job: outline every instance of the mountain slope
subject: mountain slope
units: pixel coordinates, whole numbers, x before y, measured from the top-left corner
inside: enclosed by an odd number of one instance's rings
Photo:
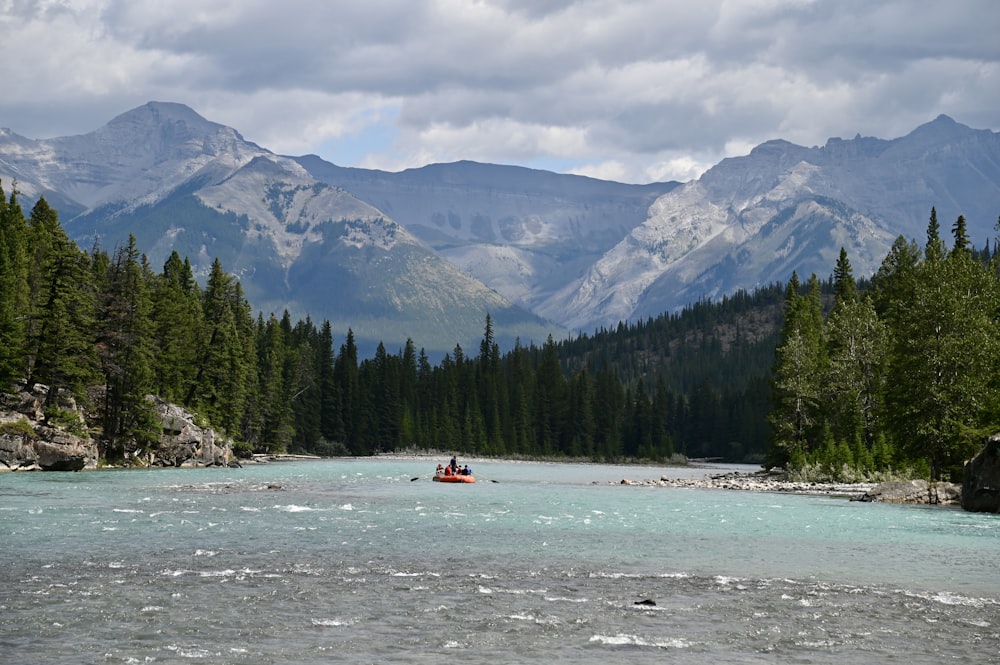
[[[696,181],[636,186],[510,166],[457,162],[392,173],[336,166],[314,156],[282,157],[246,141],[234,130],[206,120],[184,105],[152,103],[127,112],[91,134],[38,141],[0,130],[0,179],[15,180],[27,199],[44,194],[58,210],[71,236],[87,248],[97,239],[107,249],[135,235],[155,267],[176,249],[205,274],[213,256],[239,276],[254,307],[332,320],[341,334],[350,326],[369,340],[400,346],[408,336],[437,352],[480,342],[486,312],[492,314],[498,340],[541,341],[547,334],[600,328],[676,310],[694,301],[787,280],[791,274],[829,276],[841,247],[846,248],[857,276],[873,274],[897,234],[921,240],[932,205],[946,230],[959,214],[966,215],[970,237],[977,246],[993,239],[1000,206],[1000,133],[971,129],[944,115],[893,141],[859,136],[807,148],[776,139],[757,146],[749,155],[723,160]]]
[[[449,351],[458,343],[471,347],[481,338],[487,313],[494,317],[497,340],[540,340],[561,329],[511,304],[499,294],[444,261],[384,213],[343,190],[315,180],[297,163],[245,141],[234,130],[207,121],[183,105],[153,102],[118,117],[92,134],[34,142],[9,132],[0,135],[0,178],[17,178],[19,191],[62,202],[61,218],[68,233],[84,248],[96,242],[110,251],[133,234],[154,267],[162,264],[173,250],[190,258],[198,275],[206,276],[214,257],[239,278],[252,305],[265,312],[288,309],[294,316],[328,319],[341,336],[351,327],[363,352],[371,351],[379,341],[400,348],[409,336],[433,353]]]
[[[600,258],[584,274],[535,308],[538,313],[582,330],[671,311],[698,300],[787,279],[794,270],[804,277],[813,272],[824,278],[831,273],[840,247],[846,247],[856,274],[864,277],[875,272],[896,235],[922,239],[931,207],[936,206],[941,220],[954,220],[961,213],[967,217],[971,236],[979,243],[992,239],[1000,204],[1000,135],[986,130],[972,130],[943,116],[904,137],[890,141],[858,137],[850,141],[832,139],[822,148],[805,148],[782,141],[771,141],[755,148],[747,157],[726,159],[699,178],[662,196],[650,209],[648,218]]]
[[[339,167],[309,155],[295,160],[319,180],[342,187],[386,212],[444,258],[524,307],[532,308],[584,270],[646,218],[649,206],[662,194],[680,185],[675,182],[631,185],[517,167],[466,162],[433,165],[394,173]]]

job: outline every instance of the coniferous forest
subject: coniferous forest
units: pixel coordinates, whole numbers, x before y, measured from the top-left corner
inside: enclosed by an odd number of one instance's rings
[[[202,286],[187,260],[174,253],[160,269],[149,265],[132,240],[124,247],[79,249],[66,235],[55,211],[41,198],[26,216],[15,194],[0,193],[0,386],[23,380],[69,391],[101,415],[95,431],[103,460],[113,462],[152,443],[160,433],[147,395],[153,394],[192,410],[207,424],[230,435],[242,451],[365,455],[409,449],[428,449],[480,455],[588,459],[598,461],[665,460],[674,455],[769,463],[835,476],[918,467],[936,477],[948,475],[997,424],[998,270],[989,253],[970,250],[961,217],[956,224],[954,249],[946,252],[933,213],[926,251],[921,255],[912,241],[898,240],[871,284],[856,282],[844,253],[828,281],[789,282],[692,305],[683,311],[564,340],[522,344],[501,353],[488,314],[478,350],[456,348],[434,364],[412,340],[392,352],[380,345],[372,357],[360,359],[351,333],[336,341],[329,324],[253,312],[238,283],[216,260]]]

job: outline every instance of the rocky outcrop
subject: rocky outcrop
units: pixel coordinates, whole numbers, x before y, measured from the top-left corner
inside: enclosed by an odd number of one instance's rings
[[[97,467],[99,458],[98,442],[89,436],[87,422],[97,420],[93,413],[89,416],[69,395],[61,392],[50,399],[48,386],[36,383],[30,390],[22,383],[9,392],[0,393],[0,471],[48,470],[57,471],[74,471]],[[231,442],[219,436],[214,430],[197,424],[195,415],[180,407],[149,396],[164,428],[159,442],[148,449],[127,455],[129,463],[142,466],[198,467],[235,465]],[[94,403],[100,403],[101,391],[95,389],[90,396]]]
[[[166,402],[150,395],[147,399],[152,402],[162,424],[162,433],[158,446],[148,452],[147,463],[154,466],[191,467],[228,466],[233,460],[231,441],[222,438],[212,429],[198,425],[194,414],[177,405]]]
[[[87,436],[84,419],[75,402],[69,395],[61,393],[52,400],[58,410],[59,426],[48,423],[44,411],[50,388],[42,384],[35,384],[30,391],[23,386],[13,392],[0,394],[0,470],[31,470],[76,471],[86,468],[93,468],[97,466],[98,452],[96,442]]]
[[[974,458],[967,462],[964,468],[962,491],[962,506],[966,511],[1000,513],[1000,433],[988,437],[982,450]]]
[[[925,480],[910,480],[880,483],[860,496],[856,500],[867,502],[942,505],[957,505],[961,502],[962,490],[961,485],[945,482],[937,482],[931,483]]]

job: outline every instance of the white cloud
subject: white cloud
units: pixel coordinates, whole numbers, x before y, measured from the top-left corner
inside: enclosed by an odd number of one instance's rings
[[[400,168],[460,159],[561,167],[564,171],[636,182],[666,179],[688,180],[718,161],[774,137],[817,146],[831,136],[899,136],[944,112],[973,127],[1000,129],[1000,50],[995,47],[1000,5],[992,0],[841,0],[706,0],[698,3],[651,0],[378,0],[362,3],[324,3],[313,0],[178,0],[143,4],[128,0],[0,0],[0,124],[30,137],[89,132],[124,111],[151,100],[184,102],[211,120],[228,124],[262,146],[287,154],[317,153],[341,164]]]

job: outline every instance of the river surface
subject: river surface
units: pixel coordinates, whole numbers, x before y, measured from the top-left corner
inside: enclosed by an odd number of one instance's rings
[[[392,663],[605,663],[682,663],[923,664],[1000,662],[1000,517],[946,508],[857,503],[830,497],[619,485],[617,481],[710,473],[704,469],[486,462],[473,464],[477,484],[436,484],[428,475],[439,460],[360,459],[273,463],[245,468],[0,474],[0,663],[222,663],[247,664]]]

